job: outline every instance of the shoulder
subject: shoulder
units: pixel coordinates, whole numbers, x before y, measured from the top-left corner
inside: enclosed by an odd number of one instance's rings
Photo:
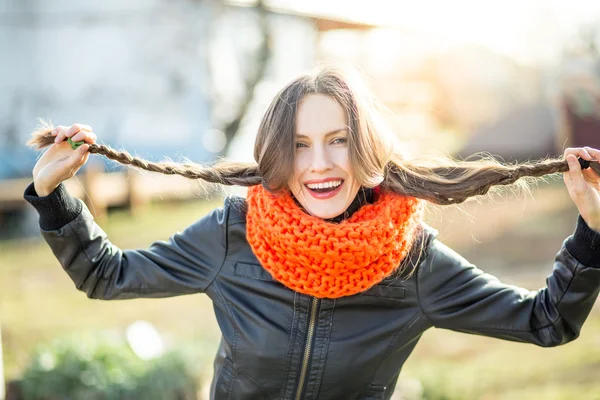
[[[412,264],[412,268],[416,268],[424,262],[429,256],[432,251],[432,245],[439,233],[438,230],[424,222],[420,222],[415,231],[415,237],[408,258]]]
[[[228,225],[242,223],[246,223],[247,205],[246,198],[238,195],[230,194],[225,198],[223,207],[224,213],[228,216],[227,221]]]
[[[212,209],[202,217],[187,227],[183,232],[183,236],[192,237],[197,240],[199,236],[205,237],[208,235],[212,235],[214,239],[223,239],[227,234],[228,227],[241,223],[245,223],[246,205],[245,198],[237,195],[227,195],[223,201],[223,205]],[[221,235],[216,235],[215,232],[221,232]]]
[[[457,269],[461,269],[473,267],[466,259],[444,243],[438,239],[439,231],[426,223],[422,221],[419,226],[419,230],[411,251],[412,266],[417,276],[419,281],[428,280],[432,278],[438,279],[455,273]]]
[[[453,249],[437,238],[438,231],[432,228],[434,233],[429,236],[427,244],[427,256],[424,262],[424,264],[429,272],[439,272],[439,270],[455,264],[468,264],[467,260]]]
[[[438,238],[439,231],[431,226],[424,222],[420,222],[420,226],[421,232],[414,243],[421,243],[423,250],[423,254],[422,259],[423,263],[438,269],[443,267],[448,264],[470,264],[466,259]]]
[[[420,232],[417,237],[417,240],[422,242],[425,248],[428,249],[436,239],[439,234],[439,231],[431,226],[424,222],[421,222],[418,228]]]
[[[448,291],[454,288],[480,284],[495,285],[499,283],[498,279],[491,275],[485,273],[457,252],[441,241],[435,236],[430,236],[426,247],[425,256],[422,261],[417,267],[416,272],[416,281],[421,293],[423,294],[441,291]]]
[[[432,253],[432,244],[439,233],[438,230],[432,227],[425,222],[421,221],[417,226],[414,232],[414,239],[410,249],[407,255],[403,260],[398,270],[399,276],[403,279],[410,279],[411,277],[415,278],[415,273],[425,263]]]

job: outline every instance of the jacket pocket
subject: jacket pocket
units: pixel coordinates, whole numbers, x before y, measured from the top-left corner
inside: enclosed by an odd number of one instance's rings
[[[381,297],[396,300],[401,300],[405,298],[405,294],[406,290],[404,287],[391,285],[383,283],[380,283],[375,285],[364,293],[366,295]]]
[[[221,369],[215,386],[214,399],[217,400],[225,400],[231,398],[235,375],[229,358],[225,358],[223,365]]]
[[[396,278],[386,278],[366,291],[361,293],[361,295],[370,296],[400,301],[404,299],[406,295],[406,290],[403,284],[405,283],[401,280]]]
[[[369,385],[363,392],[358,395],[357,400],[383,400],[384,398],[386,388],[384,386],[376,385]]]
[[[269,272],[263,268],[260,264],[254,264],[242,262],[237,262],[234,266],[235,275],[241,277],[265,281],[273,281],[273,279]]]
[[[271,397],[266,396],[256,382],[247,375],[238,371],[234,368],[233,363],[230,359],[226,357],[221,370],[215,387],[214,400],[243,400],[266,399]]]

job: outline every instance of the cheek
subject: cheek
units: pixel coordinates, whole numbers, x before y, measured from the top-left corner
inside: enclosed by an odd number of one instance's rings
[[[299,178],[309,166],[310,163],[310,159],[306,152],[299,152],[295,155],[294,166],[294,177]]]
[[[299,191],[300,187],[300,183],[301,177],[305,168],[304,167],[303,158],[296,155],[293,166],[292,174],[289,179],[288,185],[291,190],[295,194]]]
[[[347,173],[349,178],[353,178],[352,171],[350,167],[350,163],[349,154],[347,149],[341,149],[332,154],[332,158],[337,166],[342,169]]]

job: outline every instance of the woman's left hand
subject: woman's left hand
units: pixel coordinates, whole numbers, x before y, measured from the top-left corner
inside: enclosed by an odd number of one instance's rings
[[[577,157],[580,157],[586,160],[600,160],[600,150],[587,147],[582,148],[567,148],[564,153],[564,157],[568,161],[569,167],[569,171],[563,173],[563,178],[568,190],[570,196],[576,205],[580,214],[589,227],[594,230],[600,232],[600,177],[590,167],[582,170]]]

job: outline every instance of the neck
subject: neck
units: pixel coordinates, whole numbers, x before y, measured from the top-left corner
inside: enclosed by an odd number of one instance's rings
[[[358,192],[354,199],[345,211],[339,215],[335,217],[327,219],[324,219],[324,221],[334,223],[339,223],[344,220],[350,218],[350,216],[360,209],[363,205],[369,203],[373,203],[374,199],[374,193],[373,189],[361,187]],[[292,194],[292,197],[298,206],[305,211],[306,211],[298,201]]]

